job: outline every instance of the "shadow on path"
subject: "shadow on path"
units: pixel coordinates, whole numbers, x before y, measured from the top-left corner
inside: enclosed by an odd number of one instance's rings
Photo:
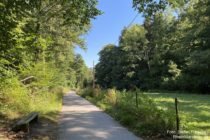
[[[108,115],[92,104],[74,93],[70,93],[64,96],[62,112],[61,115],[59,128],[60,140],[142,140],[136,136],[123,127],[114,120]]]

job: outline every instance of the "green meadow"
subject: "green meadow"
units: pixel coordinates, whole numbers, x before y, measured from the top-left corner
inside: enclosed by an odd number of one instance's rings
[[[210,96],[208,95],[189,94],[171,93],[151,92],[147,93],[143,93],[149,95],[155,102],[158,107],[164,109],[175,109],[175,103],[174,99],[177,97],[179,102],[178,105],[180,121],[180,125],[182,130],[191,130],[202,131],[206,131],[210,132]]]

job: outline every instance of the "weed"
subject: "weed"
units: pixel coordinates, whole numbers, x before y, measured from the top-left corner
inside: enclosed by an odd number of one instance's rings
[[[166,136],[167,134],[166,135],[167,130],[175,130],[175,114],[173,110],[165,110],[158,108],[155,104],[153,99],[152,99],[148,96],[144,94],[139,94],[138,100],[139,104],[138,108],[136,105],[135,99],[135,95],[131,92],[125,92],[117,91],[114,89],[102,90],[99,97],[91,96],[87,96],[90,95],[90,89],[85,89],[79,94],[103,109],[107,112],[122,124],[128,127],[136,133],[140,135],[151,136],[161,135],[162,136]]]

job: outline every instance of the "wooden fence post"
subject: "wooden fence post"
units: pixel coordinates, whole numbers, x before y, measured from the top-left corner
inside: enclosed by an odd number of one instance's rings
[[[180,125],[179,127],[180,123],[179,115],[178,112],[179,114],[178,109],[178,100],[179,99],[175,98],[175,103],[176,117],[176,123],[177,135],[180,129]]]
[[[139,92],[135,91],[136,95],[136,106],[138,109],[138,93]]]

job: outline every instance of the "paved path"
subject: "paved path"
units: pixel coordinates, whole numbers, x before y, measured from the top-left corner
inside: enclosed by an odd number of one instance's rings
[[[130,132],[119,124],[108,115],[95,106],[91,104],[91,103],[77,95],[73,92],[70,93],[64,96],[63,102],[63,106],[60,121],[59,132],[59,136],[60,140],[141,140],[143,139],[139,138]]]

